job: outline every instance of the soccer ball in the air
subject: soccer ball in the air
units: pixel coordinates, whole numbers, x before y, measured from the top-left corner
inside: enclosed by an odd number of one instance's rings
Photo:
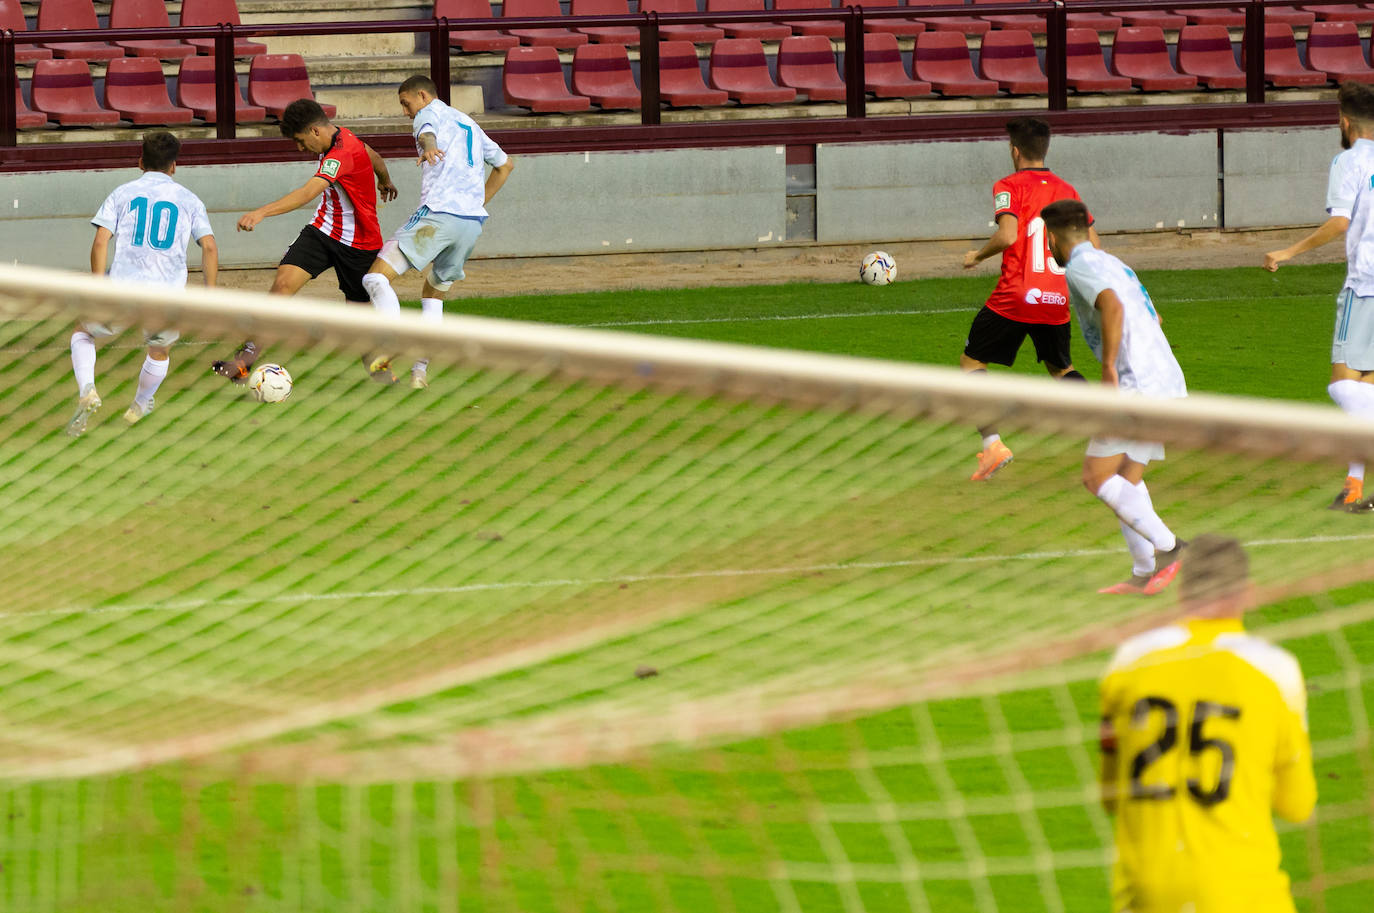
[[[867,255],[861,262],[860,273],[861,279],[865,284],[879,286],[887,285],[895,279],[896,271],[895,261],[888,253],[881,251],[876,251]]]
[[[256,368],[251,374],[248,380],[248,386],[252,395],[258,402],[269,403],[278,403],[287,399],[293,388],[292,378],[285,368],[276,364],[264,364]]]

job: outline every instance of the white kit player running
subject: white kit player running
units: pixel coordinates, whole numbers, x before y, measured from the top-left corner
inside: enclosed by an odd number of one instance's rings
[[[1266,254],[1264,267],[1275,272],[1281,262],[1346,235],[1347,277],[1338,297],[1332,349],[1332,371],[1327,393],[1344,412],[1374,422],[1374,88],[1349,81],[1339,91],[1339,126],[1344,150],[1335,157],[1330,168],[1326,206],[1328,219],[1311,234],[1287,248]],[[1331,509],[1357,513],[1374,513],[1374,497],[1364,497],[1365,463],[1360,460],[1351,462],[1343,488],[1330,505]]]
[[[91,271],[97,275],[105,275],[111,237],[117,242],[108,274],[111,279],[147,282],[183,288],[187,280],[186,254],[191,238],[202,248],[202,265],[206,287],[215,286],[218,265],[217,248],[204,204],[197,196],[172,180],[181,142],[170,132],[158,131],[144,136],[139,164],[144,176],[115,188],[92,219],[96,232],[91,251]],[[91,416],[103,405],[94,383],[96,356],[94,338],[118,335],[123,328],[92,322],[79,323],[71,339],[72,364],[79,392],[78,408],[66,427],[67,434],[74,437],[85,432]],[[140,373],[135,398],[122,417],[132,425],[154,410],[154,395],[168,371],[170,346],[180,337],[176,330],[145,331],[147,354]]]
[[[442,318],[442,295],[464,276],[464,266],[482,232],[483,224],[488,216],[485,206],[502,187],[513,169],[513,162],[471,117],[437,99],[437,86],[427,76],[417,75],[406,79],[397,90],[400,106],[413,121],[413,131],[422,174],[420,205],[408,222],[385,243],[362,283],[375,309],[389,316],[400,314],[400,302],[390,282],[414,268],[425,273],[421,304],[423,318],[439,323]],[[395,382],[390,356],[365,356],[364,361],[372,378],[385,382]],[[428,387],[427,360],[421,359],[412,368],[412,388]],[[489,176],[485,166],[493,166]]]
[[[1088,210],[1079,200],[1060,200],[1040,210],[1050,239],[1051,254],[1065,267],[1071,305],[1086,343],[1102,364],[1102,382],[1127,394],[1177,399],[1187,395],[1185,380],[1161,327],[1151,299],[1134,272],[1114,256],[1094,247],[1090,240]],[[1184,541],[1177,538],[1155,511],[1143,477],[1147,464],[1165,458],[1161,443],[1095,437],[1087,447],[1082,476],[1086,488],[1115,512],[1134,563],[1130,579],[1098,591],[1103,593],[1150,595],[1163,591],[1178,573]]]

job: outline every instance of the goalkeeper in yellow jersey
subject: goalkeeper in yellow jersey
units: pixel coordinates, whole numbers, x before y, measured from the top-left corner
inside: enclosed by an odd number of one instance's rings
[[[1190,614],[1185,621],[1136,636],[1119,647],[1101,683],[1102,735],[1102,799],[1109,814],[1114,814],[1117,855],[1112,881],[1114,913],[1293,913],[1294,907],[1271,815],[1299,823],[1311,815],[1317,798],[1306,719],[1306,695],[1302,671],[1292,654],[1242,630],[1241,615],[1248,597],[1248,559],[1237,541],[1210,535],[1193,539],[1182,569],[1181,600]]]

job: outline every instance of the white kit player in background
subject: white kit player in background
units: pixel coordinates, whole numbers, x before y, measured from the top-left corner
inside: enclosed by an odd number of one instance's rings
[[[156,283],[184,289],[187,279],[186,251],[192,238],[202,247],[202,267],[207,288],[215,285],[218,267],[217,248],[203,202],[172,179],[181,142],[170,132],[161,131],[145,134],[139,164],[144,176],[114,189],[91,221],[97,228],[91,251],[91,272],[105,276],[110,239],[114,237],[116,245],[108,275],[111,279]],[[71,437],[85,432],[91,415],[103,405],[94,383],[96,356],[94,337],[112,337],[123,328],[83,321],[71,338],[72,364],[79,392],[78,408],[65,429]],[[136,397],[122,417],[132,425],[154,410],[154,395],[169,370],[169,348],[180,335],[176,330],[145,331],[147,354],[139,375]]]
[[[1079,200],[1058,200],[1040,211],[1050,238],[1050,249],[1057,262],[1065,265],[1070,303],[1086,343],[1102,364],[1102,382],[1127,394],[1178,399],[1187,395],[1184,375],[1165,337],[1151,299],[1134,272],[1117,258],[1094,247],[1090,240],[1088,210]],[[1132,576],[1124,582],[1099,590],[1104,593],[1152,595],[1164,589],[1176,577],[1185,543],[1174,534],[1156,512],[1143,478],[1147,464],[1165,458],[1162,443],[1096,437],[1089,443],[1083,465],[1083,482],[1088,489],[1116,513],[1133,562]]]
[[[464,276],[464,265],[479,238],[488,215],[485,206],[507,181],[514,163],[474,120],[435,97],[438,89],[428,77],[417,75],[405,80],[398,89],[399,104],[412,121],[422,177],[419,206],[408,222],[385,243],[369,273],[361,280],[375,309],[389,316],[400,314],[400,302],[390,282],[414,268],[425,274],[421,305],[424,319],[439,322],[442,318],[442,295]],[[390,356],[364,356],[366,366],[373,379],[394,383]],[[418,390],[428,386],[426,358],[413,365],[411,386]],[[489,176],[485,166],[493,166]]]
[[[1367,421],[1374,421],[1374,202],[1374,88],[1348,81],[1339,89],[1339,124],[1343,151],[1335,157],[1330,168],[1326,205],[1328,219],[1309,235],[1289,247],[1265,255],[1264,267],[1272,272],[1284,261],[1346,235],[1347,277],[1338,297],[1332,351],[1332,370],[1328,393],[1343,411]],[[1357,513],[1374,512],[1374,497],[1364,497],[1365,463],[1361,460],[1351,462],[1342,490],[1330,505],[1331,509]]]

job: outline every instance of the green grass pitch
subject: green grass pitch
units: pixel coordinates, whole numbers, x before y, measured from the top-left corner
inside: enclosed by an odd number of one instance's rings
[[[1109,821],[1091,801],[1097,715],[1095,677],[1104,657],[1094,653],[1031,676],[1028,682],[698,749],[652,748],[630,761],[499,777],[422,776],[394,782],[298,784],[233,765],[175,765],[75,779],[0,782],[0,911],[31,913],[371,911],[718,911],[806,913],[997,911],[1072,913],[1108,910]],[[971,317],[993,284],[991,277],[908,281],[880,290],[845,284],[458,299],[449,311],[940,364],[955,364]],[[1317,825],[1280,831],[1303,913],[1365,913],[1374,908],[1374,617],[1374,582],[1279,601],[1256,611],[1250,627],[1270,632],[1298,655],[1309,678],[1321,806]],[[1291,267],[1273,276],[1258,269],[1142,273],[1193,390],[1324,402],[1337,266]],[[443,725],[491,725],[558,707],[598,706],[639,689],[688,687],[737,674],[708,649],[678,656],[645,682],[607,679],[656,641],[626,635],[371,710],[368,733],[431,718]],[[78,491],[95,468],[113,489],[79,501],[100,535],[124,535],[129,562],[155,560],[152,527],[119,528],[139,502],[157,506],[110,437],[82,461],[44,428],[65,419],[70,384],[59,353],[41,378],[12,359],[0,379],[17,390],[62,389],[0,404],[29,448],[0,458],[0,505],[11,517],[9,581],[22,546],[14,532],[38,521],[45,485]],[[283,516],[277,529],[301,547],[302,567],[265,569],[252,584],[292,586],[291,574],[325,579],[343,554],[354,567],[346,588],[385,590],[413,580],[424,586],[449,558],[439,549],[406,554],[414,528],[429,525],[423,486],[360,521],[369,493],[332,487],[324,472],[313,512]],[[53,718],[107,698],[79,677],[107,657],[74,654],[67,669],[27,668],[28,646],[57,643],[64,623],[73,637],[102,635],[113,663],[125,652],[148,662],[235,620],[226,612],[205,623],[189,608],[132,622],[80,616],[32,632],[0,614],[0,649],[11,694],[44,694]],[[309,451],[298,459],[330,463],[330,446],[346,441],[350,416],[381,423],[417,453],[415,471],[449,484],[434,464],[450,440],[436,437],[422,399],[386,408],[343,398],[318,409],[293,401],[290,437],[258,424],[253,434]],[[222,497],[239,497],[256,476],[251,456],[195,413],[223,391],[190,367],[200,350],[174,367],[160,428],[129,432],[175,440],[224,472]],[[271,542],[187,528],[185,544],[209,557],[180,571],[195,581],[176,598],[240,601],[246,614],[257,610],[254,591],[216,591],[216,572],[253,566]],[[95,605],[130,597],[107,574],[82,575],[81,554],[101,548],[94,535],[64,540],[74,557],[19,598]],[[738,620],[698,638],[784,636],[762,626],[788,595],[785,588],[738,595]],[[1070,533],[1081,514],[1095,544],[1114,547],[1114,533],[1068,475],[1048,504],[1064,504]],[[345,719],[295,736],[366,752],[363,728]],[[1304,493],[1313,513],[1276,532],[1320,531],[1338,473]],[[310,617],[294,607],[274,620],[299,630],[301,662],[346,645],[309,641]],[[194,672],[222,672],[209,654],[167,665],[167,687],[192,687]],[[246,627],[228,639],[242,663],[273,653]],[[1068,558],[1038,564],[1073,607]],[[8,711],[44,723],[44,710],[0,695],[0,744]],[[1240,504],[1179,506],[1186,517],[1243,516]],[[795,664],[826,661],[824,646],[787,640]],[[131,597],[153,602],[169,591],[171,575],[150,577]],[[1099,368],[1076,337],[1075,364],[1091,379]],[[873,599],[854,581],[836,585],[835,599]],[[133,356],[102,361],[101,371],[132,376]],[[1366,556],[1374,529],[1345,516],[1371,537],[1345,546]],[[1041,372],[1028,346],[1014,371]],[[436,364],[434,396],[453,395]],[[486,541],[463,558],[480,563],[493,547]],[[44,677],[71,673],[71,685],[49,688]],[[249,406],[223,413],[259,423]],[[348,630],[365,640],[366,612]],[[406,598],[384,604],[405,618]],[[857,633],[881,638],[880,620]],[[1077,443],[1056,457],[1072,466]],[[814,635],[845,640],[841,627]],[[490,636],[477,617],[470,636]]]

